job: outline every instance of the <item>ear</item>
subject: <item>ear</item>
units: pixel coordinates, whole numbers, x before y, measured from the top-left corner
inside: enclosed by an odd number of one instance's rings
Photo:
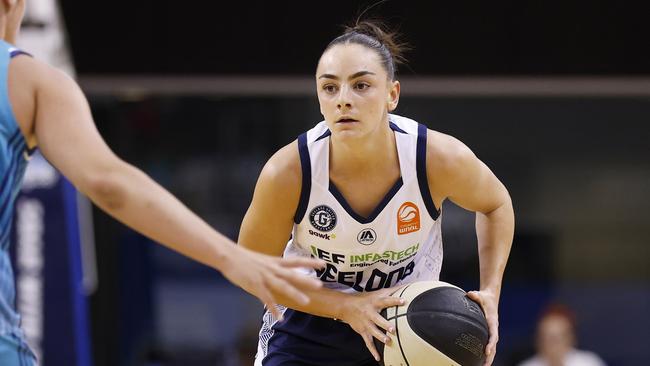
[[[394,111],[397,107],[399,100],[400,92],[400,88],[401,86],[399,81],[395,80],[390,82],[391,84],[387,98],[388,106],[388,111],[390,112]]]

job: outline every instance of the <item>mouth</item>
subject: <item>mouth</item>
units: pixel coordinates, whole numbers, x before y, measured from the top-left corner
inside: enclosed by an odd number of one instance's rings
[[[351,118],[343,117],[343,118],[338,119],[336,123],[349,123],[358,122],[358,120]]]

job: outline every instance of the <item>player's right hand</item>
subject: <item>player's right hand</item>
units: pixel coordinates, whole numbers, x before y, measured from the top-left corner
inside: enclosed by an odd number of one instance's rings
[[[226,278],[246,291],[259,298],[276,319],[282,320],[282,315],[276,307],[278,297],[284,295],[302,305],[307,305],[311,299],[303,291],[316,290],[322,287],[322,282],[315,278],[309,277],[295,270],[299,268],[308,268],[319,269],[325,266],[325,262],[319,259],[307,258],[290,258],[286,259],[270,256],[252,251],[243,247],[233,246],[233,251],[228,254],[225,263],[220,269]]]
[[[373,337],[385,344],[389,344],[391,341],[389,334],[394,334],[394,328],[389,321],[384,318],[380,313],[386,307],[404,305],[404,300],[397,297],[392,297],[391,294],[396,291],[395,287],[372,292],[368,292],[357,295],[351,296],[349,302],[347,302],[340,319],[350,325],[351,328],[361,335],[369,351],[377,361],[380,361],[380,356],[373,342]],[[385,334],[380,328],[387,332]]]

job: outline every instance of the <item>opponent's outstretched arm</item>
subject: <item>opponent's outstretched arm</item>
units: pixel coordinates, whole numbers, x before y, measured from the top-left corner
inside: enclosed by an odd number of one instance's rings
[[[59,71],[31,58],[22,57],[12,62],[15,72],[32,72],[35,107],[33,133],[44,156],[99,207],[121,222],[154,240],[186,256],[219,270],[231,281],[259,298],[273,310],[277,297],[288,297],[302,304],[310,301],[303,291],[320,288],[319,281],[295,274],[295,267],[320,267],[322,262],[309,259],[284,260],[259,254],[237,246],[230,240],[214,230],[169,193],[140,170],[118,158],[103,141],[94,124],[89,106],[83,93],[74,81]]]

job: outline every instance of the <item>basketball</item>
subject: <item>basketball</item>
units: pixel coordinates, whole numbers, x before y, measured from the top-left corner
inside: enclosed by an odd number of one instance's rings
[[[406,299],[406,305],[387,308],[380,313],[394,325],[395,333],[389,346],[375,340],[375,344],[382,358],[382,366],[481,366],[485,360],[485,347],[488,341],[488,328],[486,319],[480,305],[466,296],[466,292],[458,287],[442,281],[419,281],[406,286],[392,295]]]

